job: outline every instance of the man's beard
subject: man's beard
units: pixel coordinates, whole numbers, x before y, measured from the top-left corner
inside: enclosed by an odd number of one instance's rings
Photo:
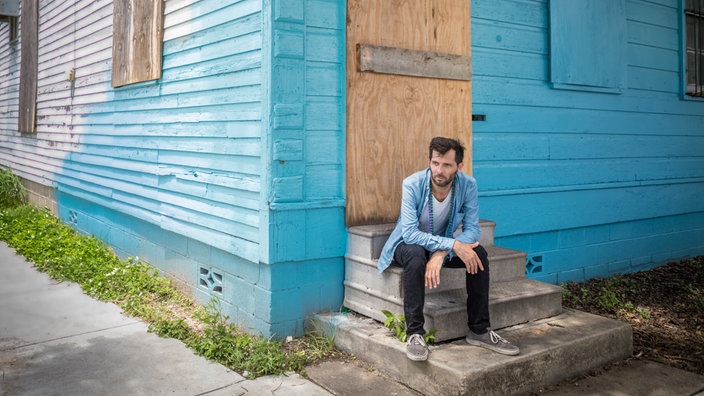
[[[452,174],[446,179],[441,177],[442,176],[437,176],[433,175],[433,180],[434,184],[438,187],[445,187],[451,184],[456,176],[456,172]],[[440,178],[440,180],[437,179]]]

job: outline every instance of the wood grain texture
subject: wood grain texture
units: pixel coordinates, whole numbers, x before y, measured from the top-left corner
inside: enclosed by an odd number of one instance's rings
[[[163,0],[114,0],[113,27],[114,31],[113,42],[113,55],[112,86],[117,87],[133,83],[158,79],[161,75],[163,24]]]
[[[440,135],[458,138],[466,145],[465,170],[471,169],[471,86],[469,81],[438,79],[359,72],[357,43],[455,54],[470,57],[470,3],[451,0],[417,1],[387,0],[352,0],[348,3],[347,52],[347,204],[346,222],[348,226],[394,221],[399,213],[402,180],[411,173],[428,166],[427,149],[431,137]]]
[[[467,56],[426,51],[417,51],[400,48],[360,44],[358,50],[360,54],[360,71],[367,71],[379,73],[403,75],[430,78],[439,78],[471,81],[471,59]]]

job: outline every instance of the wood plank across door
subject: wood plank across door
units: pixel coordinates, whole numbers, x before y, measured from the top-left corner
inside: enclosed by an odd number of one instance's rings
[[[348,226],[394,222],[398,216],[401,198],[401,182],[407,175],[428,166],[428,144],[431,138],[438,135],[459,138],[467,149],[465,156],[465,171],[471,173],[471,125],[470,0],[348,0],[347,37],[347,201],[346,221]]]

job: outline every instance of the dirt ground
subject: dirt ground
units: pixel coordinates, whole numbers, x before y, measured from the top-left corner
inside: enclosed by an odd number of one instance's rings
[[[590,280],[584,283],[568,283],[565,287],[563,306],[617,319],[628,323],[633,327],[634,356],[652,360],[704,376],[704,256],[694,258],[671,263],[646,271],[607,278]]]

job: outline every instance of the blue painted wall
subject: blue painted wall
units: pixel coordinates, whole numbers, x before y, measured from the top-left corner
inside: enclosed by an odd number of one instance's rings
[[[683,97],[681,0],[604,0],[585,2],[568,2],[472,0],[473,114],[486,114],[486,121],[473,123],[473,169],[480,188],[480,217],[496,221],[496,243],[528,252],[527,272],[530,277],[553,283],[599,277],[644,269],[671,259],[704,254],[704,102]]]
[[[322,311],[339,310],[343,301],[344,257],[346,245],[346,229],[344,224],[345,160],[345,51],[346,5],[344,1],[328,0],[278,1],[271,2],[270,37],[264,39],[265,47],[270,44],[264,70],[269,74],[267,116],[265,128],[268,141],[267,165],[268,189],[264,211],[267,218],[266,234],[261,237],[269,242],[260,260],[270,270],[267,274],[271,299],[268,308],[272,321],[278,324],[270,333],[278,335],[302,334],[306,317]]]

